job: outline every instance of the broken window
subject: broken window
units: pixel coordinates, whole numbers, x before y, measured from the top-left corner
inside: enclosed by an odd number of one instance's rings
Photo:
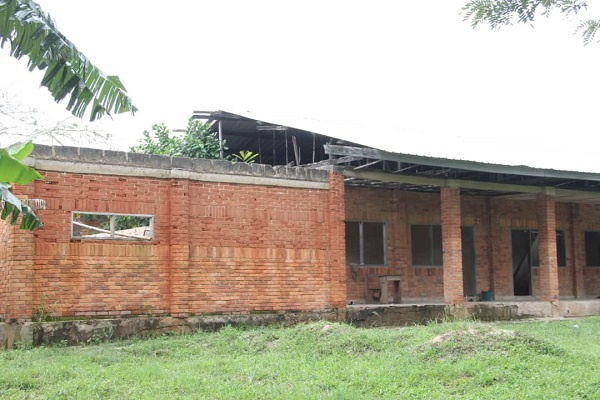
[[[346,259],[348,264],[361,265],[386,265],[386,229],[384,223],[377,222],[355,221],[346,221]]]
[[[125,214],[92,213],[88,212],[73,212],[71,222],[71,238],[76,239],[91,239],[102,240],[106,239],[117,240],[153,240],[153,216],[147,215]]]
[[[434,267],[442,266],[442,244],[441,225],[411,225],[411,246],[412,266],[419,266]]]
[[[600,232],[585,232],[585,242],[586,262],[586,266],[591,267],[600,267]]]

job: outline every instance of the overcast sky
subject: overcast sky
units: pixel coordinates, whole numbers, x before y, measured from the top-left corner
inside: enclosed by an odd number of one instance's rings
[[[193,110],[223,110],[252,113],[256,118],[298,126],[392,151],[552,168],[600,172],[596,154],[599,134],[600,45],[583,46],[573,33],[578,17],[570,20],[557,13],[550,19],[540,17],[534,27],[520,25],[492,31],[485,25],[473,30],[460,14],[464,0],[400,1],[189,1],[167,2],[131,0],[39,0],[40,5],[54,17],[59,28],[89,59],[107,73],[119,75],[140,111],[135,117],[121,116],[101,122],[117,139],[112,146],[123,149],[138,142],[142,132],[154,123],[165,122],[172,128],[182,128]],[[64,104],[55,105],[46,90],[37,88],[42,75],[34,75],[3,52],[0,56],[0,90],[16,93],[25,101],[58,118],[65,116]],[[598,17],[592,8],[585,17]]]

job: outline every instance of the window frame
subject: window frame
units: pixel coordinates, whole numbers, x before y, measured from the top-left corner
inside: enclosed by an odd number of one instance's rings
[[[410,264],[412,268],[443,268],[443,247],[441,231],[441,224],[413,223],[415,224],[409,224],[410,252]],[[413,242],[414,244],[413,235],[413,226],[425,226],[429,227],[429,236],[430,242],[429,247],[431,264],[415,264],[414,259]],[[442,259],[439,265],[435,263],[435,255],[433,239],[434,238],[433,227],[438,226],[440,229],[440,248],[442,252]]]
[[[357,265],[361,267],[385,267],[388,265],[387,250],[387,223],[381,221],[359,220],[344,220],[345,224],[350,223],[358,223],[359,227],[359,263],[353,265]],[[383,253],[383,264],[366,264],[364,257],[364,223],[380,224],[382,229]],[[345,264],[350,265],[347,259]],[[345,240],[345,247],[347,243],[347,240]],[[347,255],[347,247],[346,249],[346,257]]]
[[[98,240],[102,241],[107,240],[134,242],[146,242],[154,240],[154,215],[146,214],[115,213],[105,212],[101,212],[79,211],[75,210],[71,211],[70,226],[70,240]],[[76,214],[107,216],[108,215],[111,227],[110,232],[110,237],[100,237],[102,238],[95,237],[75,236],[74,233],[75,220],[74,218]],[[115,237],[114,232],[114,223],[112,222],[115,217],[124,217],[122,216],[140,217],[149,219],[149,226],[150,230],[148,238],[134,237]]]

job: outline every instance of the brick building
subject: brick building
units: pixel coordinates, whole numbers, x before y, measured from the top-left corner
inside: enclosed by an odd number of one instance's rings
[[[344,310],[349,303],[363,303],[369,297],[370,276],[398,276],[402,302],[460,304],[467,300],[477,300],[482,291],[492,293],[496,300],[523,299],[554,303],[564,299],[597,298],[600,294],[600,194],[593,183],[600,181],[596,174],[544,170],[419,157],[355,147],[325,145],[331,159],[318,161],[309,168],[259,165],[145,155],[78,148],[38,146],[29,161],[45,178],[14,190],[20,198],[43,198],[49,206],[38,214],[46,226],[30,234],[0,221],[0,314],[6,320],[27,320],[42,312],[60,317],[88,316],[157,315],[187,316],[196,314]],[[391,302],[391,293],[377,289],[385,295],[378,301]],[[444,176],[434,172],[444,168]]]

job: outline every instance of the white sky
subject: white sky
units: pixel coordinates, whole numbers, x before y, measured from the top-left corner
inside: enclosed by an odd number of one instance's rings
[[[167,2],[132,0],[39,0],[40,5],[54,17],[60,30],[104,73],[119,75],[141,112],[100,122],[116,138],[113,146],[123,150],[138,142],[142,132],[154,123],[165,122],[172,128],[182,128],[193,110],[225,110],[235,112],[249,112],[257,118],[308,129],[391,151],[560,169],[600,172],[597,151],[599,140],[600,45],[583,46],[579,37],[573,35],[578,19],[569,20],[557,13],[550,19],[539,17],[534,27],[517,25],[492,32],[486,25],[473,30],[459,13],[466,0],[394,1],[189,1]],[[55,105],[46,90],[37,88],[42,75],[33,75],[4,52],[0,52],[0,90],[18,94],[26,102],[62,119],[65,115],[64,104]],[[580,17],[599,17],[593,9]]]

